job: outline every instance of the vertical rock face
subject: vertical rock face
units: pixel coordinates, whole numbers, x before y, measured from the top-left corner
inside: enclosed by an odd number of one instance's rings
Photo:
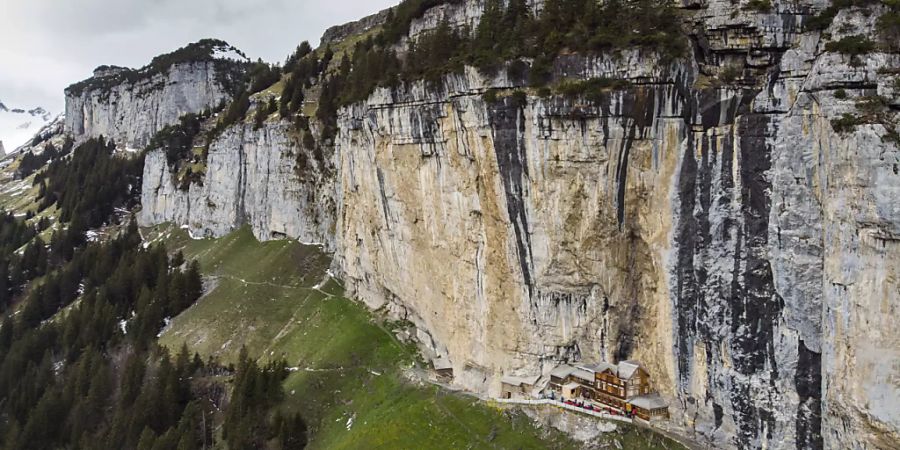
[[[438,90],[421,86],[376,92],[366,103],[343,111],[338,142],[341,208],[338,221],[338,261],[349,287],[372,307],[384,306],[418,325],[424,342],[453,362],[458,384],[491,392],[500,373],[545,374],[556,361],[638,358],[649,366],[656,385],[671,401],[680,423],[702,440],[744,448],[890,448],[898,438],[898,330],[886,323],[900,304],[896,273],[898,210],[897,146],[882,123],[865,124],[844,135],[832,130],[831,120],[855,109],[853,97],[892,90],[897,54],[869,54],[862,67],[837,53],[824,52],[823,36],[800,26],[816,5],[782,6],[770,13],[732,13],[733,5],[709,1],[698,13],[694,67],[665,67],[644,54],[625,52],[616,59],[566,57],[557,61],[557,76],[628,78],[634,85],[591,105],[558,98],[504,98],[493,104],[481,99],[486,89],[515,87],[513,80],[484,78],[473,71],[446,78]],[[474,1],[428,13],[411,33],[443,19],[469,25]],[[710,70],[740,63],[744,87],[703,88]],[[859,11],[843,11],[834,24],[851,23],[856,33],[874,35]],[[850,91],[850,99],[835,99],[838,87]],[[849,32],[832,29],[833,40]]]
[[[321,45],[328,45],[337,44],[346,39],[353,36],[363,34],[383,24],[388,17],[390,9],[386,9],[379,12],[350,23],[329,27],[324,33],[321,39]]]
[[[825,2],[776,3],[769,12],[740,9],[730,2],[711,0],[688,4],[694,51],[687,63],[662,63],[650,52],[624,51],[614,57],[561,56],[555,63],[554,77],[627,79],[631,84],[593,99],[512,95],[521,82],[468,69],[433,86],[419,83],[374,92],[368,100],[341,110],[333,158],[298,177],[293,155],[304,150],[294,144],[287,125],[271,123],[256,131],[245,124],[231,129],[212,145],[204,183],[179,192],[160,152],[149,153],[144,176],[142,223],[176,221],[206,235],[219,235],[249,222],[259,238],[288,237],[327,243],[350,291],[369,305],[412,321],[428,351],[450,359],[459,386],[496,393],[501,375],[547,374],[558,362],[641,359],[673,410],[673,423],[698,440],[721,446],[745,448],[890,448],[900,441],[900,329],[892,323],[900,306],[900,151],[890,132],[897,108],[886,110],[887,121],[860,124],[849,132],[835,132],[832,121],[857,110],[854,98],[878,94],[896,106],[900,54],[872,53],[859,60],[825,50],[825,42],[852,34],[875,35],[863,10],[843,10],[826,33],[804,29],[804,24]],[[447,21],[460,27],[476,25],[483,3],[472,0],[433,8],[410,26],[412,37]],[[717,81],[724,67],[740,68],[731,83]],[[490,88],[507,89],[495,99],[482,95]]]
[[[852,103],[834,97],[834,70],[844,72],[839,83],[856,92],[870,90],[884,82],[878,72],[881,67],[898,67],[899,55],[875,55],[865,67],[849,67],[836,58],[817,59],[791,111],[782,118],[774,143],[779,151],[772,180],[785,186],[774,191],[770,234],[776,285],[795,307],[792,315],[785,318],[787,324],[798,323],[799,348],[796,383],[801,402],[821,398],[824,442],[858,448],[890,448],[898,443],[900,391],[897,378],[900,355],[900,331],[891,323],[900,302],[897,258],[900,254],[900,176],[897,169],[900,156],[898,144],[887,136],[887,129],[881,124],[860,125],[854,133],[834,134],[829,119],[853,109]],[[812,392],[807,389],[820,383],[822,391]],[[819,323],[809,319],[804,325],[803,317],[820,317]],[[810,367],[821,369],[815,375]]]
[[[421,34],[435,29],[443,23],[460,30],[465,28],[470,32],[475,32],[483,14],[487,2],[483,0],[467,0],[463,1],[448,1],[429,9],[420,17],[413,20],[411,24],[408,38],[415,41]],[[524,0],[530,11],[539,13],[543,8],[544,0]],[[506,5],[510,2],[500,2]]]
[[[678,136],[686,131],[680,116],[685,103],[672,84],[649,84],[630,91],[612,93],[604,104],[586,107],[564,99],[529,99],[524,105],[511,96],[489,104],[482,99],[483,86],[507,86],[508,80],[485,80],[472,70],[463,76],[446,79],[446,92],[430,92],[418,86],[405,93],[379,92],[366,106],[346,111],[338,141],[341,158],[342,203],[338,254],[346,280],[359,297],[375,308],[386,304],[430,333],[435,353],[451,356],[459,382],[473,389],[495,390],[496,375],[501,372],[546,373],[559,361],[612,359],[641,353],[662,378],[671,372],[671,327],[641,327],[641,321],[671,324],[664,280],[671,213],[672,181],[681,150]],[[646,111],[660,111],[664,117],[656,117]]]
[[[142,149],[147,145],[154,134],[166,126],[175,124],[182,115],[214,108],[221,103],[230,100],[231,96],[223,83],[228,75],[223,69],[220,61],[198,61],[174,64],[164,72],[144,76],[139,72],[126,69],[131,76],[122,76],[122,70],[103,69],[97,72],[94,77],[66,90],[65,126],[67,131],[78,139],[102,136],[113,140],[120,146]]]
[[[298,152],[310,152],[295,143],[287,123],[269,122],[259,129],[247,124],[231,127],[210,146],[205,177],[200,184],[192,183],[185,190],[177,186],[163,150],[152,150],[146,157],[143,177],[142,200],[139,222],[144,225],[172,222],[188,226],[192,233],[199,236],[217,237],[248,223],[257,237],[263,240],[290,237],[309,243],[320,243],[333,250],[335,208],[333,185],[326,176],[330,162],[313,166],[298,174],[295,159]]]

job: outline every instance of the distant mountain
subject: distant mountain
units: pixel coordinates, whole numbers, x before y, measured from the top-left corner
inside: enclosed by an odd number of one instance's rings
[[[11,107],[0,101],[0,141],[2,141],[12,149],[14,149],[24,144],[39,130],[52,121],[53,115],[46,109],[40,106],[29,108]]]

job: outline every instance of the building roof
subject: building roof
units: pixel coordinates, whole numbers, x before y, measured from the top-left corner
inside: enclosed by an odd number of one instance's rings
[[[641,366],[640,362],[635,360],[620,361],[617,365],[604,362],[591,365],[579,365],[575,367],[568,365],[562,365],[558,366],[550,372],[550,376],[558,378],[565,378],[571,375],[583,380],[590,381],[594,381],[594,374],[603,372],[608,370],[619,378],[625,380],[631,379]]]
[[[595,372],[598,373],[608,370],[614,374],[617,374],[617,366],[606,362],[602,362],[595,365]]]
[[[568,390],[573,390],[578,388],[582,386],[581,385],[577,383],[571,382],[573,383],[568,383],[563,386],[563,389]]]
[[[515,386],[519,386],[522,384],[522,380],[520,378],[512,376],[503,376],[501,379],[501,383],[510,385]]]
[[[433,359],[434,370],[443,370],[452,369],[452,366],[448,358],[442,357]]]
[[[622,379],[630,379],[634,374],[640,367],[640,363],[636,361],[631,360],[629,361],[623,361],[618,364],[618,377]]]
[[[594,373],[580,368],[578,368],[572,371],[571,375],[580,379],[591,382],[594,382],[595,378]]]
[[[528,376],[524,377],[512,376],[502,376],[501,381],[502,383],[514,386],[520,386],[524,385],[529,386],[533,386],[537,382],[541,375]]]
[[[608,370],[613,374],[622,379],[626,380],[631,378],[641,366],[640,361],[630,360],[622,361],[617,364],[611,364],[607,362],[602,362],[591,365],[579,366],[578,368],[590,371],[596,373],[601,373]]]
[[[635,406],[643,409],[648,410],[667,407],[667,404],[662,398],[659,394],[649,394],[646,395],[635,397],[629,400],[630,403]]]
[[[550,372],[551,376],[559,378],[564,378],[570,375],[575,369],[574,367],[567,365],[558,366]]]

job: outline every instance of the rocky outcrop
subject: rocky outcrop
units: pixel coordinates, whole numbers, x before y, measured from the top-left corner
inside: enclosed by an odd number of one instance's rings
[[[329,27],[324,33],[321,39],[320,45],[330,45],[337,44],[349,37],[366,33],[375,28],[384,24],[389,14],[390,8],[389,8],[356,21],[340,25]]]
[[[102,136],[113,140],[121,147],[143,149],[156,132],[169,125],[176,124],[182,115],[215,108],[231,99],[233,87],[243,70],[240,61],[220,58],[218,54],[240,54],[222,41],[205,40],[188,46],[173,53],[156,58],[152,64],[138,70],[103,65],[94,73],[94,77],[75,84],[66,89],[65,125],[67,132],[78,140]]]
[[[289,123],[269,122],[257,130],[250,124],[232,127],[211,144],[203,183],[193,183],[186,189],[179,188],[162,149],[147,153],[143,175],[142,197],[139,221],[143,226],[168,222],[187,225],[194,236],[219,237],[245,224],[249,225],[257,237],[263,240],[291,237],[306,243],[324,244],[330,251],[334,249],[335,196],[328,175],[329,161],[317,162],[311,151],[297,144],[291,134]],[[310,161],[303,172],[297,170],[297,154],[301,152],[307,154]]]
[[[445,2],[428,10],[420,17],[413,20],[410,25],[409,40],[416,40],[421,34],[436,29],[440,24],[444,23],[458,30],[467,30],[472,34],[476,30],[485,8],[485,0],[467,0],[465,1],[453,1]],[[543,8],[544,0],[526,0],[525,3],[531,11],[539,13]]]
[[[875,35],[864,10],[843,10],[826,33],[806,29],[804,24],[825,2],[776,3],[766,11],[713,0],[684,3],[694,51],[686,63],[666,63],[650,52],[631,50],[604,57],[561,56],[554,64],[554,78],[610,78],[630,81],[590,98],[515,94],[524,81],[467,70],[434,84],[418,83],[376,90],[366,101],[340,110],[333,157],[299,177],[294,156],[299,150],[286,125],[269,122],[256,132],[247,124],[230,130],[212,145],[204,183],[179,192],[160,152],[148,154],[144,180],[142,223],[176,221],[204,235],[220,235],[248,222],[262,239],[283,236],[327,243],[351,295],[413,323],[426,350],[452,362],[456,385],[496,394],[501,375],[546,375],[558,362],[640,359],[672,408],[672,429],[709,445],[745,448],[889,448],[900,439],[899,331],[890,323],[900,305],[900,205],[900,152],[894,136],[898,112],[886,106],[880,117],[837,132],[832,122],[857,111],[859,98],[879,94],[896,106],[898,54],[872,53],[859,60],[825,50],[825,43],[852,34]],[[471,0],[434,8],[410,25],[410,39],[444,21],[470,29],[477,24],[483,2]]]

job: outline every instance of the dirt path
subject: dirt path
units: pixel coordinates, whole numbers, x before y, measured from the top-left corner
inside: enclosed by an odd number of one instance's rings
[[[299,288],[314,289],[301,285],[287,285],[268,282],[261,282],[249,281],[242,278],[230,275],[209,275],[204,278],[213,279],[228,279],[234,281],[238,281],[244,284],[249,285],[266,286],[287,289],[295,289]]]

